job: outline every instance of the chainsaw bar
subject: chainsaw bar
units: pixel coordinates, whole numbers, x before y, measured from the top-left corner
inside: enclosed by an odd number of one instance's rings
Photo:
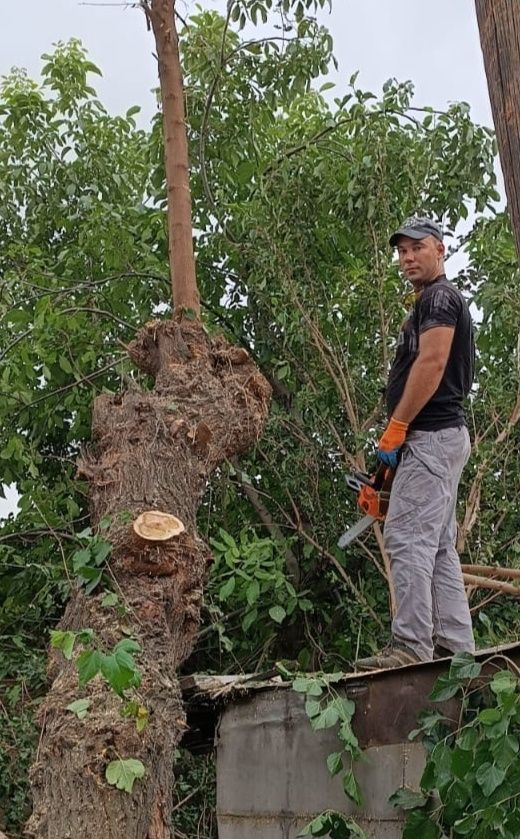
[[[366,515],[345,532],[338,540],[338,547],[342,549],[363,534],[377,519],[374,516]]]

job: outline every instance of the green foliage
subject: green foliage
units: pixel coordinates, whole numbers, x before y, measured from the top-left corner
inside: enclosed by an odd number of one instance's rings
[[[132,654],[140,652],[141,648],[137,642],[130,638],[123,638],[107,653],[100,650],[94,646],[95,637],[92,629],[87,629],[79,631],[71,631],[51,630],[51,646],[60,649],[67,660],[71,660],[76,640],[86,648],[76,658],[75,662],[78,672],[79,684],[82,688],[99,673],[104,677],[112,689],[123,699],[126,690],[137,687],[141,684],[141,677]]]
[[[85,719],[88,713],[91,704],[89,699],[81,698],[74,701],[66,706],[66,710],[70,711],[76,715],[78,719]]]
[[[351,819],[335,811],[325,811],[310,822],[298,835],[300,837],[308,836],[327,837],[331,839],[351,839],[356,836],[362,839],[367,839],[365,832]]]
[[[215,763],[213,755],[195,755],[184,749],[178,749],[176,755],[174,770],[176,780],[173,795],[172,827],[176,835],[201,839],[217,839],[216,806],[216,788]]]
[[[105,776],[108,783],[117,787],[117,789],[122,790],[128,793],[132,793],[133,785],[136,780],[144,777],[145,773],[145,768],[141,761],[133,758],[119,758],[110,762],[106,767]]]
[[[215,560],[206,597],[212,620],[211,629],[218,634],[219,642],[225,649],[240,654],[252,646],[272,644],[277,636],[277,627],[285,622],[292,625],[313,608],[309,590],[296,590],[288,575],[286,565],[286,552],[291,546],[291,541],[277,542],[270,538],[259,538],[252,528],[243,528],[236,540],[220,527],[216,538],[209,539]],[[224,622],[224,610],[240,620],[242,634],[231,641]]]
[[[354,774],[353,764],[362,754],[351,723],[355,710],[354,702],[340,694],[335,686],[342,678],[342,673],[306,676],[298,675],[292,682],[292,690],[306,695],[305,710],[313,731],[337,727],[337,736],[342,747],[341,751],[328,754],[327,766],[332,776],[341,775],[342,786],[346,797],[359,806],[363,805],[362,793]],[[364,833],[354,821],[334,811],[325,811],[318,816],[301,831],[299,835],[329,836],[333,839],[348,839],[352,836],[365,837]]]
[[[106,541],[100,533],[93,535],[90,527],[77,534],[77,539],[82,544],[81,548],[72,554],[72,567],[75,574],[85,588],[85,593],[90,594],[103,579],[103,569],[111,554],[112,546],[110,542]],[[101,522],[100,531],[105,530],[110,522]]]
[[[495,145],[491,131],[473,124],[466,104],[454,104],[444,113],[412,107],[413,84],[388,80],[379,96],[359,88],[355,74],[329,98],[330,85],[315,89],[333,61],[331,37],[312,17],[325,0],[233,0],[228,20],[200,8],[180,35],[186,90],[198,275],[207,329],[246,347],[273,384],[274,400],[266,434],[238,470],[226,463],[214,477],[200,511],[199,532],[219,544],[206,593],[204,624],[192,668],[255,671],[281,658],[297,659],[299,668],[334,671],[378,647],[389,625],[386,584],[358,543],[342,554],[336,547],[337,535],[358,513],[344,481],[345,470],[373,458],[382,384],[405,308],[405,289],[386,241],[403,217],[416,209],[442,217],[450,233],[474,208],[478,221],[463,241],[454,234],[453,249],[464,246],[470,262],[460,281],[483,317],[478,332],[479,384],[471,403],[472,432],[479,441],[461,491],[462,506],[473,484],[480,504],[464,535],[466,557],[476,562],[518,565],[518,424],[511,421],[518,379],[517,328],[520,316],[518,269],[506,216],[493,214]],[[94,395],[151,383],[133,369],[124,349],[141,323],[171,314],[167,253],[162,127],[159,113],[148,132],[135,128],[135,107],[119,117],[107,114],[90,81],[99,72],[76,40],[46,56],[39,84],[18,70],[3,79],[0,90],[0,271],[2,278],[0,309],[0,456],[2,482],[17,485],[20,511],[0,527],[0,681],[21,697],[30,690],[23,712],[15,701],[10,732],[23,727],[22,746],[32,739],[30,704],[43,691],[44,642],[78,578],[88,591],[101,584],[110,549],[103,530],[88,531],[87,484],[74,479],[77,454],[89,439]],[[97,672],[113,682],[121,696],[132,689],[133,650],[101,651],[87,646],[81,654],[84,683]],[[520,619],[516,607],[500,601],[486,605],[475,625],[479,642],[518,637]],[[1,772],[1,796],[20,803],[24,781]],[[244,24],[265,21],[281,26],[244,39]],[[123,609],[109,590],[102,601],[105,608]],[[65,637],[62,649],[74,658],[76,638]],[[8,816],[11,829],[22,809],[13,803]],[[340,564],[352,585],[342,583],[333,563]],[[378,559],[378,545],[370,536],[365,546]],[[138,725],[138,709],[127,709]]]
[[[28,772],[39,735],[35,717],[38,704],[37,696],[43,690],[45,683],[45,649],[33,643],[23,635],[7,634],[0,637],[0,687],[2,700],[0,704],[0,830],[4,829],[14,836],[29,814],[28,783]]]
[[[481,664],[476,662],[471,655],[463,653],[454,656],[449,672],[437,680],[430,699],[440,702],[458,695],[461,704],[459,720],[454,724],[439,713],[426,712],[422,716],[419,728],[410,734],[411,739],[422,735],[428,751],[428,758],[420,783],[420,793],[404,787],[391,797],[392,803],[409,811],[403,836],[407,839],[417,836],[439,837],[447,835],[455,837],[471,835],[478,839],[491,839],[498,836],[513,839],[517,836],[520,824],[520,770],[518,756],[520,745],[520,695],[517,668],[511,663],[511,670],[499,670],[504,663],[502,655],[491,658],[486,672],[492,675],[483,675]]]

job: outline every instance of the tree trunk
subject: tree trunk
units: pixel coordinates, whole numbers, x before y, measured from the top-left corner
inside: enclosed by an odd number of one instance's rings
[[[174,307],[177,311],[188,309],[200,316],[200,303],[196,280],[193,244],[187,137],[186,130],[183,86],[174,13],[175,0],[142,0],[142,6],[152,26],[156,44],[163,113],[163,124],[168,210],[169,259]]]
[[[163,104],[165,155],[168,196],[169,248],[174,306],[173,321],[148,323],[128,350],[139,368],[156,379],[153,391],[98,396],[93,407],[92,444],[79,465],[79,472],[90,481],[91,524],[95,530],[103,517],[109,521],[106,537],[113,547],[109,569],[123,608],[102,606],[103,595],[75,591],[59,626],[63,630],[94,629],[96,649],[108,654],[119,641],[130,635],[141,645],[137,658],[142,683],[125,697],[147,711],[148,725],[138,732],[135,719],[121,716],[123,701],[99,673],[80,691],[76,664],[78,649],[70,662],[55,650],[49,658],[50,690],[40,708],[42,734],[31,776],[34,810],[25,830],[28,837],[48,839],[169,839],[174,752],[186,726],[176,674],[178,667],[191,654],[199,622],[203,585],[211,554],[196,532],[196,513],[209,475],[218,464],[249,448],[259,437],[266,419],[272,389],[242,348],[233,348],[222,338],[210,340],[200,322],[185,317],[187,309],[200,314],[193,255],[188,161],[181,72],[172,0],[141,0],[156,39]],[[139,759],[146,769],[144,778],[136,780],[130,793],[109,786],[104,773],[111,760]],[[80,719],[66,707],[80,697],[90,701],[87,717]]]
[[[476,0],[476,11],[492,110],[497,138],[498,147],[505,183],[508,205],[518,254],[520,255],[520,171],[518,164],[520,157],[520,25],[518,3],[514,0]]]
[[[129,694],[148,710],[150,724],[139,734],[134,720],[121,717],[122,702],[99,674],[80,691],[74,658],[69,663],[57,650],[51,654],[48,672],[53,683],[40,709],[42,732],[37,758],[31,773],[34,809],[25,835],[45,839],[165,839],[170,836],[169,823],[174,752],[186,725],[175,671],[191,652],[198,627],[203,585],[211,554],[196,532],[196,513],[209,474],[224,459],[246,450],[258,439],[266,418],[271,389],[243,349],[230,347],[223,338],[210,340],[198,321],[178,320],[146,324],[129,351],[140,369],[156,377],[153,392],[129,392],[121,396],[101,395],[96,399],[93,413],[92,444],[78,467],[90,483],[92,527],[96,528],[103,516],[111,519],[106,538],[114,545],[109,569],[124,610],[101,606],[102,594],[85,595],[82,590],[74,593],[59,627],[65,630],[95,629],[96,645],[107,651],[128,634],[142,646],[136,658],[143,679],[140,687]],[[184,524],[184,530],[166,539],[142,538],[132,527],[139,515],[148,509],[172,514]],[[131,795],[108,785],[105,779],[106,765],[117,758],[137,758],[147,767],[144,779],[135,781]],[[91,702],[87,717],[81,721],[65,707],[81,696]]]

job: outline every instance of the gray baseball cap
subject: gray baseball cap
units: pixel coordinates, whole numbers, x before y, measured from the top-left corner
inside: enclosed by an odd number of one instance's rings
[[[414,216],[405,219],[398,230],[392,235],[389,241],[392,247],[396,246],[399,236],[405,236],[419,240],[431,235],[440,241],[443,241],[443,235],[442,228],[434,221],[426,217]]]

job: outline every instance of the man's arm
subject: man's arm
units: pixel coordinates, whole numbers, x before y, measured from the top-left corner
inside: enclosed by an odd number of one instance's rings
[[[454,336],[454,327],[448,326],[433,327],[422,334],[419,339],[419,353],[411,368],[401,399],[393,412],[394,419],[406,423],[410,423],[427,403],[438,389],[448,361]]]

